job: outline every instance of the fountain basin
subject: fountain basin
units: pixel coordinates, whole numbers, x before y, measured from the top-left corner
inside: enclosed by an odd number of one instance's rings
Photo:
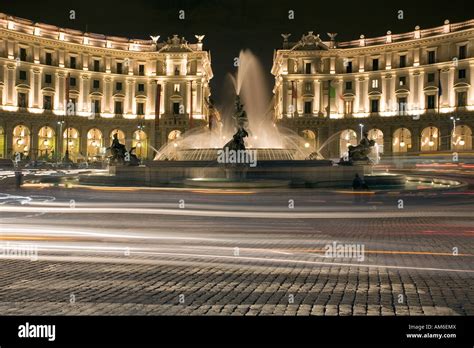
[[[328,160],[282,160],[278,161],[258,161],[258,166],[245,168],[245,177],[229,176],[229,170],[233,171],[232,167],[220,164],[215,161],[151,161],[140,167],[116,166],[110,168],[110,174],[114,175],[117,184],[126,185],[159,186],[166,186],[194,184],[200,180],[199,185],[203,186],[207,182],[215,186],[219,181],[231,188],[234,181],[234,187],[241,187],[243,182],[257,182],[263,185],[265,180],[282,183],[296,187],[350,187],[355,174],[362,176],[371,172],[371,168],[367,166],[335,166]],[[235,171],[241,171],[241,168],[236,168]]]

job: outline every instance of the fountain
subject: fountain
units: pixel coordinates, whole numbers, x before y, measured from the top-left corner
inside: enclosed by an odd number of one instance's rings
[[[262,68],[254,55],[248,51],[241,51],[237,75],[228,75],[228,84],[232,86],[227,102],[221,109],[222,119],[216,126],[191,129],[179,138],[165,145],[159,149],[153,161],[146,162],[145,166],[137,167],[118,166],[111,168],[111,172],[119,181],[131,184],[150,185],[182,185],[214,187],[254,187],[297,186],[313,187],[350,186],[356,173],[362,175],[370,173],[372,168],[359,160],[367,153],[367,148],[361,145],[351,150],[359,161],[354,163],[341,161],[340,166],[320,156],[320,150],[326,143],[318,149],[305,147],[305,139],[289,129],[277,126],[274,119],[273,104],[266,87]]]

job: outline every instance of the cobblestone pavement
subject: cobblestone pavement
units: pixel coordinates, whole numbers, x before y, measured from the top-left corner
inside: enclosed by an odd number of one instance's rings
[[[0,315],[155,315],[159,314],[190,315],[474,315],[474,218],[467,215],[458,217],[444,216],[441,210],[438,216],[394,217],[310,219],[274,218],[241,218],[221,216],[151,215],[128,215],[118,214],[104,217],[95,213],[63,214],[52,212],[38,214],[11,212],[2,215],[0,241],[11,246],[31,244],[38,247],[38,261],[8,257],[0,259]],[[331,244],[364,246],[363,258],[324,254]],[[422,210],[428,211],[435,208],[424,206]]]

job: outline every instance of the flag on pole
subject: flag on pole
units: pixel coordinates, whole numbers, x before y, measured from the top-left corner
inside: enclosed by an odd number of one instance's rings
[[[442,94],[441,76],[441,69],[438,69],[438,101],[438,115],[440,112],[440,98]]]
[[[159,125],[160,118],[161,98],[161,84],[157,84],[157,89],[155,103],[155,116],[156,124]]]

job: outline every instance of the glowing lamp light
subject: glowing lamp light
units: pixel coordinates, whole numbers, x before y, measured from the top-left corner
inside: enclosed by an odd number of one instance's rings
[[[462,138],[459,142],[460,145],[463,146],[465,145],[465,142]]]
[[[97,145],[96,141],[94,139],[91,143],[91,146],[96,147]]]
[[[43,142],[44,145],[47,146],[48,146],[49,142],[48,139],[45,139]]]
[[[136,147],[140,148],[142,146],[141,142],[137,142]]]
[[[179,145],[176,143],[174,143],[173,146],[176,147]]]
[[[24,140],[22,139],[18,139],[17,142],[18,145],[23,145],[24,144]]]
[[[304,145],[305,148],[309,148],[310,146],[310,145],[307,141]]]
[[[434,144],[434,143],[431,139],[428,143],[428,144],[431,148]]]
[[[404,145],[406,145],[404,141],[401,141],[400,143],[400,147],[402,147],[402,148],[406,146]]]

